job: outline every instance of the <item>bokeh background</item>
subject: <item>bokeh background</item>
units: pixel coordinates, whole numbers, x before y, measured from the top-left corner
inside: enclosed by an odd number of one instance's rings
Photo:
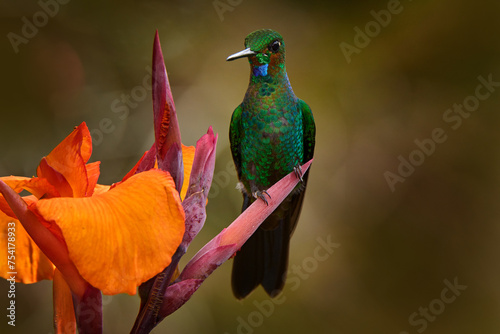
[[[214,184],[210,197],[207,222],[182,263],[237,216],[241,206],[229,149],[228,130],[231,113],[241,101],[248,83],[249,69],[246,61],[225,62],[227,56],[242,49],[245,35],[263,27],[278,30],[286,40],[288,74],[296,94],[311,106],[317,123],[316,153],[300,222],[291,243],[290,265],[302,269],[302,274],[293,273],[279,301],[272,308],[261,288],[242,302],[233,299],[230,287],[230,261],[214,272],[186,305],[159,325],[153,333],[395,333],[500,333],[500,130],[500,87],[496,86],[454,130],[442,117],[455,104],[473,101],[480,76],[500,83],[499,2],[493,1],[472,2],[463,0],[375,1],[275,1],[251,0],[135,1],[105,2],[72,0],[60,5],[56,13],[16,50],[7,37],[11,32],[22,36],[23,16],[30,20],[43,8],[37,1],[0,1],[0,98],[0,175],[34,175],[39,160],[84,120],[94,135],[93,161],[102,161],[100,183],[109,184],[120,179],[153,143],[151,93],[143,94],[151,60],[154,32],[158,29],[180,122],[183,142],[192,146],[211,124],[219,136]],[[5,315],[0,322],[1,333],[53,333],[51,281],[18,286],[16,328],[8,327]],[[104,296],[104,333],[128,333],[140,305],[137,295]],[[402,182],[397,182],[392,190],[383,174],[398,173],[399,155],[406,159],[418,148],[414,141],[428,139],[435,128],[442,128],[447,138]],[[347,58],[339,45],[355,45],[356,27],[365,32],[366,25],[371,28],[369,41],[357,38],[359,49]],[[338,244],[333,253],[317,258],[318,238]],[[388,6],[398,10],[377,27],[372,11],[387,10]],[[446,281],[463,286],[451,303],[440,301],[443,295],[451,299],[453,292],[445,291]],[[8,283],[0,280],[0,307],[5,313]],[[258,305],[269,305],[261,312]]]

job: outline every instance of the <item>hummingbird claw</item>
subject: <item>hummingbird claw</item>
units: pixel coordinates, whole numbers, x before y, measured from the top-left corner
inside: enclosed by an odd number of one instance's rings
[[[301,182],[303,182],[303,177],[302,177],[303,175],[302,170],[300,165],[298,165],[293,168],[295,169],[293,169],[296,176],[300,181]]]
[[[268,201],[265,196],[266,194],[271,200],[271,197],[266,190],[262,190],[264,191],[257,191],[253,193],[253,195],[255,198],[259,198],[263,200],[267,206],[268,205],[269,205]]]

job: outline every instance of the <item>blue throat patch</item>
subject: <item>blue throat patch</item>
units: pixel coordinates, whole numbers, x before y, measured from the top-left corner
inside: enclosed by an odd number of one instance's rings
[[[258,66],[253,68],[253,72],[254,76],[267,76],[268,64],[263,64],[265,65]]]

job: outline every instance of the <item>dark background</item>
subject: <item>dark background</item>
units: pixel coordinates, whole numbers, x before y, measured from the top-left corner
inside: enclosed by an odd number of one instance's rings
[[[153,35],[158,28],[179,118],[183,142],[192,146],[211,124],[219,136],[216,170],[206,225],[193,244],[183,263],[238,215],[241,205],[229,151],[228,130],[231,113],[242,100],[250,74],[246,60],[227,63],[225,57],[243,48],[244,37],[253,30],[270,27],[280,32],[286,40],[288,73],[295,93],[312,107],[317,127],[316,151],[301,219],[291,243],[290,266],[303,268],[301,274],[293,273],[279,302],[271,304],[261,288],[241,303],[233,298],[230,287],[230,262],[210,276],[189,302],[155,329],[154,333],[397,333],[500,333],[499,197],[500,193],[499,107],[500,86],[481,101],[474,99],[480,76],[500,83],[499,3],[494,1],[473,2],[462,0],[424,1],[359,1],[352,5],[339,1],[218,1],[230,7],[219,15],[212,1],[123,1],[110,3],[74,0],[62,5],[16,53],[7,36],[11,32],[22,36],[23,16],[31,22],[42,7],[36,1],[0,1],[0,175],[33,176],[39,161],[79,123],[86,121],[94,136],[93,161],[102,161],[100,183],[109,184],[121,179],[153,141],[151,97],[140,95],[151,64]],[[52,283],[47,281],[31,285],[18,284],[16,328],[8,327],[5,315],[0,318],[2,333],[52,333]],[[128,333],[134,321],[139,305],[138,296],[104,296],[104,333]],[[455,130],[442,118],[449,108],[465,102],[479,102]],[[400,161],[411,156],[419,165],[391,190],[384,173],[397,173]],[[347,59],[339,45],[355,45],[356,27],[363,31],[368,25],[371,40],[357,36],[358,50]],[[318,253],[319,238],[339,244],[332,254]],[[0,314],[5,313],[8,282],[0,281]],[[447,139],[432,146],[428,140],[436,128],[442,129]],[[428,142],[428,155],[419,152],[414,140]],[[130,108],[118,101],[122,95],[131,95]],[[445,281],[463,286],[455,295]],[[390,18],[380,13],[389,7],[394,10]],[[376,24],[372,10],[385,20]]]

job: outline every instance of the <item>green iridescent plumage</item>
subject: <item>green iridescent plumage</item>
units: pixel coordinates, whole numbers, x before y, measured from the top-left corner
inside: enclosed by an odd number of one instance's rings
[[[233,113],[230,126],[230,135],[231,149],[244,197],[243,211],[258,197],[266,200],[266,190],[281,178],[312,158],[314,150],[315,126],[311,110],[306,103],[295,96],[287,76],[285,64],[285,45],[282,36],[275,31],[266,29],[250,33],[245,40],[245,50],[228,57],[228,61],[247,56],[251,67],[250,82],[243,101]],[[272,297],[280,292],[284,284],[284,277],[287,269],[289,240],[297,222],[302,204],[308,173],[306,173],[301,184],[262,225],[235,256],[232,278],[233,292],[237,298],[243,298],[260,283]]]

